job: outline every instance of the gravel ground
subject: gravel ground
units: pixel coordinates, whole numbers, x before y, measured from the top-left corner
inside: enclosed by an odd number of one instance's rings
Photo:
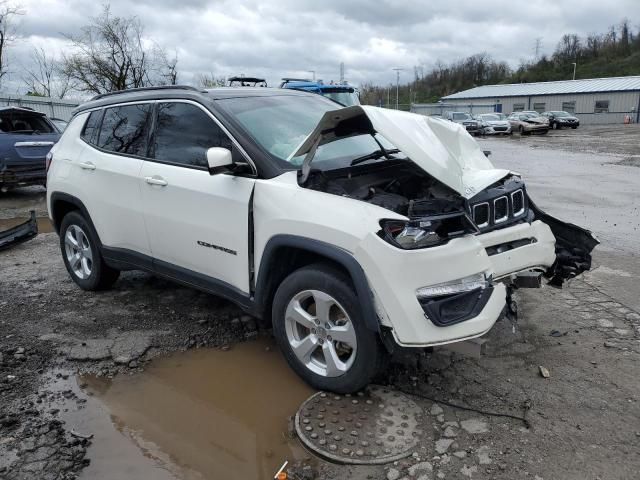
[[[640,309],[635,280],[640,271],[637,225],[637,168],[619,159],[636,157],[631,144],[638,145],[640,129],[624,129],[620,126],[553,132],[547,137],[480,140],[494,152],[494,161],[531,177],[530,191],[549,212],[593,229],[604,241],[594,257],[594,269],[564,289],[526,290],[519,295],[520,319],[516,326],[503,319],[488,335],[488,354],[476,360],[443,351],[401,354],[381,381],[412,395],[426,413],[421,423],[425,436],[414,456],[390,465],[374,467],[345,467],[319,461],[303,462],[291,466],[292,478],[417,479],[633,479],[640,469],[640,386],[637,379],[640,354]],[[51,389],[44,380],[57,371],[92,372],[106,377],[125,373],[142,374],[147,363],[157,356],[192,348],[219,348],[263,334],[252,319],[227,302],[138,272],[125,273],[111,291],[96,293],[81,292],[70,280],[61,261],[56,234],[46,234],[0,254],[0,479],[74,479],[96,453],[90,439],[68,427],[60,418],[62,413],[49,408],[57,396],[65,397],[68,408],[81,408],[86,399],[81,392]],[[25,214],[29,208],[43,209],[41,190],[30,189],[0,197],[0,219]],[[617,222],[616,231],[601,218],[617,211],[630,222]],[[582,171],[579,188],[559,188],[575,178],[573,171]],[[611,178],[624,188],[607,193],[611,186],[601,179]],[[542,378],[540,365],[550,372],[549,378]],[[525,421],[486,412],[525,417]]]

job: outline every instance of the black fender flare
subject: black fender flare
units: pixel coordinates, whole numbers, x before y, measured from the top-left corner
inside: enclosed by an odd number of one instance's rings
[[[255,293],[255,304],[261,310],[267,306],[269,267],[275,259],[277,249],[287,247],[305,250],[326,258],[342,266],[348,273],[354,285],[360,304],[365,324],[369,329],[375,332],[380,332],[380,326],[374,304],[374,299],[363,269],[356,259],[347,251],[333,245],[314,239],[292,235],[283,234],[274,236],[266,243],[261,259]]]
[[[50,197],[50,203],[52,211],[50,212],[53,225],[57,233],[59,234],[59,226],[63,218],[56,218],[54,205],[55,206],[56,202],[61,201],[74,205],[82,214],[86,221],[90,223],[91,227],[97,232],[87,209],[82,201],[76,197],[62,192],[53,192]]]

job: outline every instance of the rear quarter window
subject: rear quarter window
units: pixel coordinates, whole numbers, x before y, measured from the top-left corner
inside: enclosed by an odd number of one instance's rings
[[[81,138],[88,143],[95,145],[97,142],[100,125],[102,118],[104,110],[97,110],[90,113],[81,133]]]

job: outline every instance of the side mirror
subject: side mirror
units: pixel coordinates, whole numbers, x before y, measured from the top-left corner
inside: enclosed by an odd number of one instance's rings
[[[229,169],[233,165],[232,154],[229,149],[218,147],[212,147],[207,150],[206,155],[208,164],[209,174],[214,175],[220,173]]]
[[[488,158],[492,153],[490,150],[483,150],[484,155]]]

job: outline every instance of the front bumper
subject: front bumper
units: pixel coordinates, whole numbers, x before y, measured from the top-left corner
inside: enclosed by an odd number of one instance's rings
[[[506,286],[500,282],[494,284],[477,315],[460,322],[444,326],[438,325],[428,317],[415,293],[419,288],[457,280],[480,273],[499,279],[516,273],[533,269],[547,270],[555,261],[555,239],[549,227],[540,221],[523,223],[484,234],[453,239],[441,246],[417,250],[402,250],[389,244],[375,234],[368,235],[361,243],[354,253],[366,274],[375,299],[377,312],[382,324],[391,328],[396,342],[403,346],[425,347],[455,342],[480,336],[490,330],[503,311],[506,299]],[[531,239],[523,244],[515,240]]]
[[[545,124],[529,124],[527,125],[523,125],[523,127],[524,131],[529,133],[542,132],[547,132],[549,129],[549,125]]]
[[[497,127],[487,126],[483,128],[483,134],[487,135],[491,135],[510,134],[512,131],[510,126],[505,128],[506,127]]]

